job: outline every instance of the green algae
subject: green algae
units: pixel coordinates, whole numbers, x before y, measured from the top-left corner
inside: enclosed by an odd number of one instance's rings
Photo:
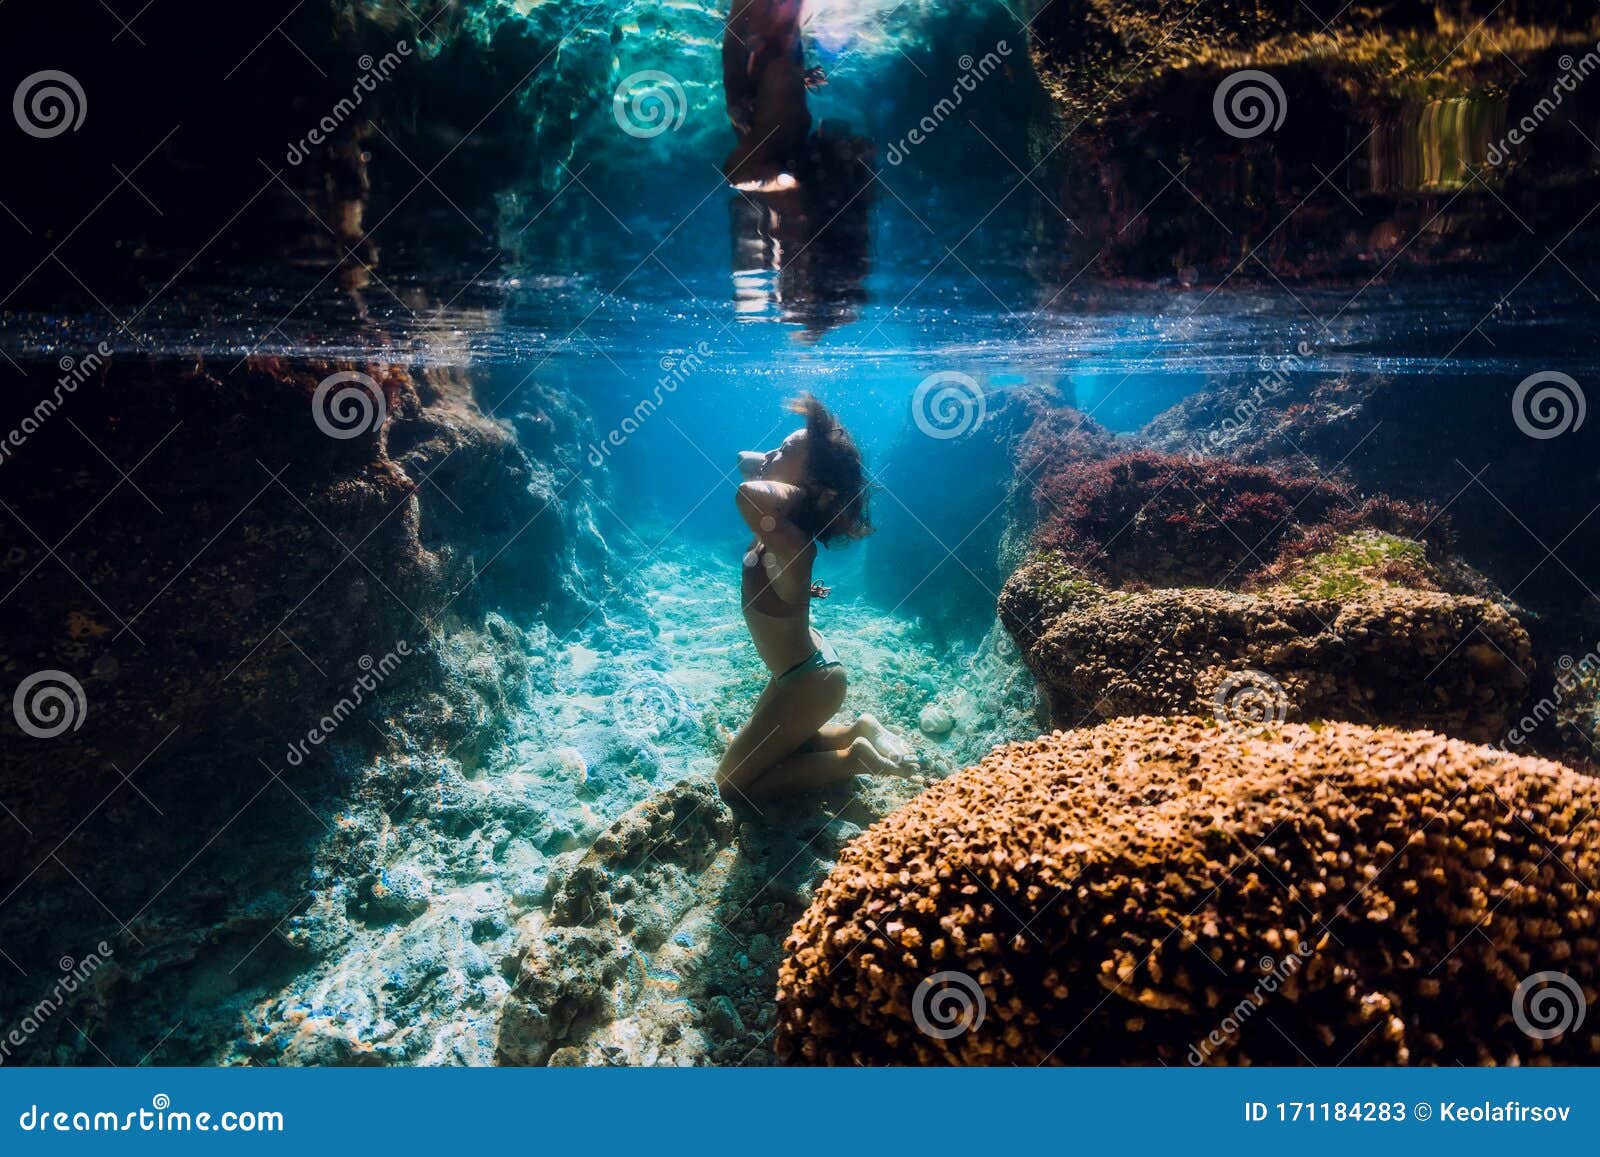
[[[1307,558],[1278,586],[1299,597],[1310,600],[1345,601],[1374,589],[1397,585],[1394,575],[1426,575],[1429,571],[1426,548],[1418,542],[1380,531],[1361,531],[1342,537],[1330,548]]]
[[[1046,600],[1057,603],[1074,603],[1106,597],[1112,592],[1085,576],[1083,572],[1069,562],[1059,551],[1046,550],[1037,552],[1027,562],[1037,577],[1037,589]]]

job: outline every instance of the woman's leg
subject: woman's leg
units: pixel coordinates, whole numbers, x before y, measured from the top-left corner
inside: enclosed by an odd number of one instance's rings
[[[884,755],[865,737],[859,737],[844,749],[794,753],[768,768],[744,791],[750,799],[773,798],[815,789],[858,775],[889,775],[908,776],[916,771],[916,764],[896,760]]]
[[[884,726],[872,714],[863,714],[850,724],[824,724],[813,737],[800,746],[799,752],[831,751],[848,749],[855,740],[865,738],[883,755],[897,761],[917,761],[917,757],[908,743]]]
[[[748,797],[753,784],[778,762],[797,753],[809,741],[813,739],[842,704],[847,682],[842,668],[835,667],[807,673],[784,684],[770,683],[757,700],[751,717],[730,744],[718,768],[717,782],[725,798]],[[823,751],[809,754],[836,758],[848,752]]]
[[[860,721],[849,724],[826,723],[797,750],[802,752],[832,751],[846,749],[860,734]]]

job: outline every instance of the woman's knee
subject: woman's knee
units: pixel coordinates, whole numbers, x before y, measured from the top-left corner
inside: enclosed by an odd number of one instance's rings
[[[754,759],[758,753],[756,747],[741,743],[737,736],[724,754],[716,770],[714,779],[719,792],[725,800],[731,802],[741,797],[745,790],[764,768]]]

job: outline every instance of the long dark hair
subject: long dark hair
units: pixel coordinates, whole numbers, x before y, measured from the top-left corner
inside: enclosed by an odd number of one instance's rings
[[[868,484],[861,454],[850,435],[832,412],[811,393],[803,393],[786,406],[791,412],[804,417],[807,434],[808,480],[804,505],[793,517],[800,527],[826,547],[840,541],[865,538],[872,530],[868,515]]]

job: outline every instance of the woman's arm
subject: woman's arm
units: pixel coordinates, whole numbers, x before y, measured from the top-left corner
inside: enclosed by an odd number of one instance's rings
[[[750,529],[769,547],[790,555],[797,553],[807,545],[808,537],[789,517],[804,497],[804,488],[786,483],[759,481],[747,481],[738,486],[736,498],[738,509]]]

